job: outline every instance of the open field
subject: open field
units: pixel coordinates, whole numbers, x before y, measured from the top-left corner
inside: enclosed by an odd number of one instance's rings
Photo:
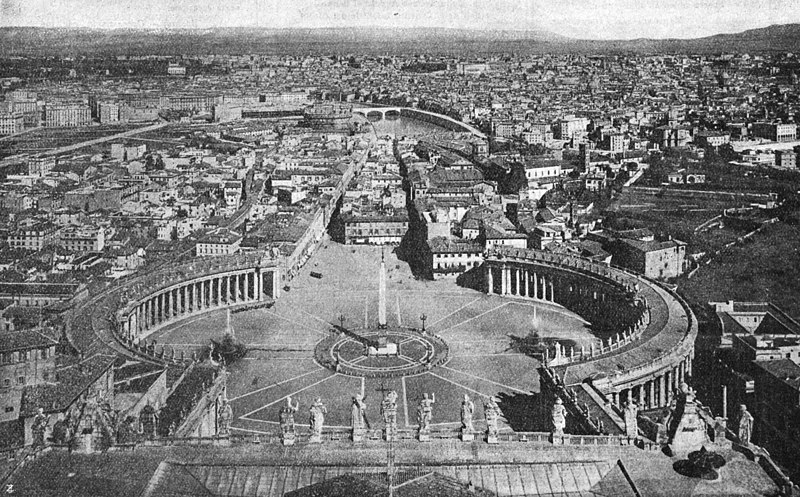
[[[37,153],[82,142],[116,134],[135,129],[142,125],[106,125],[75,128],[39,128],[9,139],[0,142],[0,158],[20,153]]]
[[[723,252],[709,264],[703,267],[690,279],[683,277],[678,280],[679,292],[686,297],[693,306],[700,317],[708,308],[707,302],[732,300],[741,301],[771,301],[796,318],[800,317],[800,301],[797,297],[800,292],[800,280],[797,276],[800,271],[800,228],[782,223],[778,223],[769,226],[742,245],[737,245]]]
[[[381,255],[381,248],[344,246],[330,242],[315,254],[273,307],[231,314],[234,335],[250,349],[246,357],[230,367],[229,392],[236,418],[233,427],[247,431],[271,432],[278,428],[278,412],[287,395],[299,400],[301,406],[295,422],[306,423],[309,404],[320,396],[329,408],[325,423],[331,426],[348,426],[351,420],[349,408],[353,394],[363,392],[367,400],[367,419],[380,427],[379,405],[385,391],[395,390],[399,393],[398,420],[401,425],[415,426],[417,405],[423,392],[436,393],[433,424],[457,428],[461,401],[466,393],[476,402],[476,420],[482,420],[482,400],[493,395],[502,399],[525,396],[538,391],[537,360],[512,349],[512,336],[520,337],[537,330],[542,337],[553,337],[587,343],[594,340],[586,323],[574,314],[558,306],[492,296],[456,286],[452,281],[422,281],[414,279],[408,266],[387,249],[387,320],[389,325],[421,328],[420,315],[426,314],[426,329],[440,336],[450,347],[449,362],[417,375],[378,379],[345,376],[324,368],[313,361],[314,346],[339,324],[339,314],[345,316],[344,326],[356,333],[376,327],[378,312],[378,271]],[[200,348],[225,332],[225,312],[220,311],[188,319],[160,331],[152,337],[161,343],[187,349]],[[310,278],[309,271],[322,272],[322,279]],[[522,419],[514,419],[514,425],[525,424]],[[531,415],[514,411],[514,417]]]

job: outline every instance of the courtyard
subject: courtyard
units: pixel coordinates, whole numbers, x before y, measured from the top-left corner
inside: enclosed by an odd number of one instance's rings
[[[301,404],[295,422],[306,424],[309,405],[319,396],[327,406],[326,426],[349,427],[352,396],[362,392],[367,404],[366,418],[373,427],[382,426],[380,404],[386,391],[398,392],[398,424],[402,427],[416,427],[416,408],[424,393],[436,393],[432,426],[452,429],[460,426],[460,405],[465,394],[476,404],[476,427],[483,427],[483,403],[489,396],[496,396],[506,419],[505,430],[510,424],[518,430],[529,425],[524,418],[533,414],[520,409],[538,389],[538,359],[522,353],[514,346],[515,340],[536,331],[540,336],[588,346],[594,339],[585,320],[558,305],[486,294],[457,286],[454,281],[416,281],[407,264],[399,260],[389,247],[385,249],[387,273],[387,326],[420,334],[424,314],[426,330],[443,340],[449,349],[446,361],[429,369],[387,377],[356,376],[339,373],[314,361],[316,344],[337,333],[339,325],[354,335],[373,333],[378,323],[378,275],[381,257],[381,247],[349,246],[324,242],[272,307],[231,313],[231,328],[236,340],[247,345],[248,354],[229,368],[228,395],[232,402],[235,419],[231,427],[241,432],[268,433],[278,430],[278,413],[288,395]],[[188,318],[158,331],[151,338],[180,350],[199,350],[226,333],[226,312],[222,310]],[[413,347],[404,347],[410,357],[398,361],[414,361]],[[321,279],[310,276],[311,272],[321,273]],[[369,360],[354,360],[360,364],[369,364]]]

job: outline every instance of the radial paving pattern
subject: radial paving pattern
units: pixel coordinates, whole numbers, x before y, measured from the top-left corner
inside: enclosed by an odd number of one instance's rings
[[[295,421],[305,423],[307,410],[316,397],[321,397],[328,408],[325,425],[347,427],[352,395],[363,392],[367,403],[367,420],[380,425],[379,405],[385,392],[395,389],[399,396],[398,423],[409,428],[416,425],[416,408],[424,392],[435,392],[434,426],[459,426],[460,405],[465,393],[476,401],[476,420],[483,420],[483,401],[490,396],[499,396],[501,407],[508,416],[512,407],[522,405],[531,392],[538,391],[537,361],[515,350],[514,339],[536,330],[542,337],[553,337],[585,344],[594,339],[583,319],[558,306],[489,295],[456,286],[453,281],[415,281],[406,264],[387,252],[388,284],[388,325],[403,343],[399,357],[379,360],[363,357],[363,344],[337,335],[343,315],[345,329],[364,333],[377,327],[379,248],[346,246],[330,243],[319,249],[273,307],[232,314],[234,335],[251,349],[245,358],[232,366],[228,389],[236,419],[232,426],[239,431],[270,432],[278,429],[278,410],[288,394],[300,402],[301,410]],[[176,324],[157,333],[158,342],[188,349],[202,346],[225,331],[225,313],[220,311]],[[392,377],[370,377],[372,372],[394,360],[401,369],[424,360],[431,344],[420,339],[423,313],[427,331],[441,338],[448,347],[446,363],[419,371],[406,371]],[[363,376],[339,373],[315,360],[315,348],[333,336],[344,361],[363,370]],[[310,278],[309,271],[321,272],[322,279]]]

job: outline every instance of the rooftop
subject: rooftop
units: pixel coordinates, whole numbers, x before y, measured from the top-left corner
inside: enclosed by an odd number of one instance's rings
[[[5,353],[19,350],[23,350],[43,348],[57,345],[59,343],[56,340],[44,334],[39,330],[21,330],[23,331],[4,332],[0,333],[0,353]]]

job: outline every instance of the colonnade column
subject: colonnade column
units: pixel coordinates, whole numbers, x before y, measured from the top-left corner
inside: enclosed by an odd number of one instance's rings
[[[190,306],[192,311],[194,311],[198,310],[197,299],[197,287],[195,283],[190,283],[191,289],[191,297]]]
[[[237,274],[233,276],[234,283],[233,288],[233,298],[234,302],[239,302],[239,275]]]
[[[665,390],[666,379],[664,374],[659,376],[659,407],[666,406],[666,388]]]
[[[638,405],[641,410],[645,404],[645,397],[646,381],[645,383],[641,383],[638,387]]]
[[[516,283],[515,290],[514,294],[518,296],[521,294],[520,289],[520,277],[521,269],[516,267],[514,271],[515,275],[515,281]]]
[[[157,302],[158,306],[158,311],[157,315],[159,324],[165,321],[166,305],[166,295],[167,294],[163,293],[158,296]]]
[[[656,407],[656,396],[655,392],[656,388],[656,382],[655,377],[649,381],[648,408],[652,408]]]
[[[488,290],[487,294],[493,294],[494,290],[493,285],[494,287],[493,274],[493,269],[491,265],[487,263],[487,270]]]
[[[217,298],[216,302],[219,307],[223,304],[222,295],[222,278],[217,278],[215,279],[217,288]]]
[[[554,296],[554,283],[552,277],[549,282],[549,287],[550,291],[549,300],[550,302],[554,302],[555,301]]]
[[[534,293],[533,298],[538,300],[539,296],[539,289],[538,291],[539,285],[539,278],[537,273],[534,273],[533,277],[534,287]]]
[[[501,290],[500,294],[504,295],[506,294],[507,286],[507,278],[506,269],[505,265],[501,267]]]
[[[528,298],[530,297],[529,286],[530,275],[529,270],[525,269],[524,272],[525,292],[524,296]]]

